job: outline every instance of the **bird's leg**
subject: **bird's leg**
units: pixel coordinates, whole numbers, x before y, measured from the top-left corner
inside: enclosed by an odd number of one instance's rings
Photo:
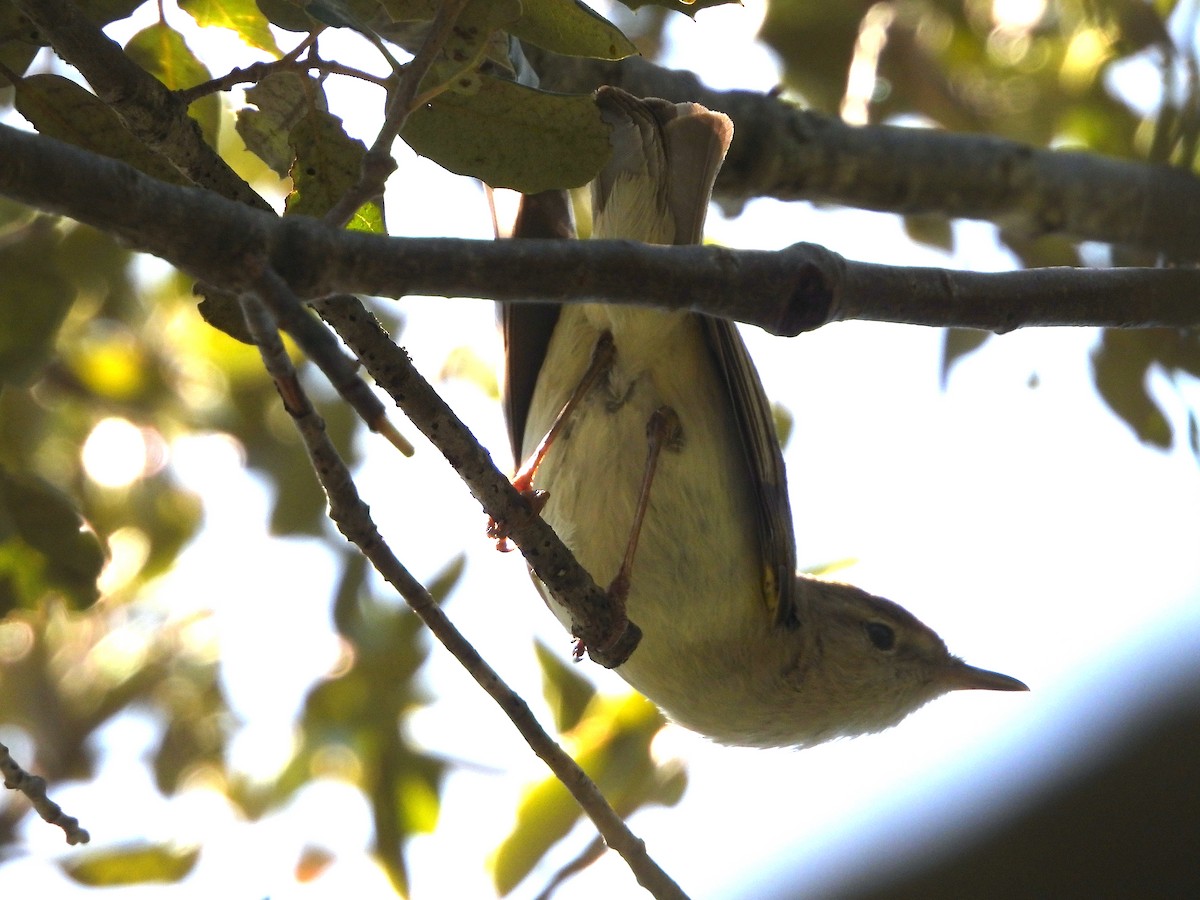
[[[532,484],[534,476],[552,444],[568,423],[571,415],[587,395],[600,377],[606,374],[611,368],[617,353],[611,332],[605,331],[596,342],[588,366],[575,389],[565,403],[547,432],[530,456],[513,477],[512,484],[531,504],[534,514],[539,514],[549,498],[546,492],[534,490]],[[489,518],[487,535],[497,541],[497,549],[505,553],[512,549],[507,540],[506,530],[502,524]]]
[[[663,406],[654,411],[647,423],[647,453],[639,495],[622,564],[606,590],[611,603],[617,604],[623,616],[630,587],[632,570],[641,531],[648,508],[651,489],[660,456],[664,449],[680,450],[683,437],[681,424],[675,410],[668,406]],[[577,640],[574,652],[576,660],[581,659],[586,648],[581,640]]]

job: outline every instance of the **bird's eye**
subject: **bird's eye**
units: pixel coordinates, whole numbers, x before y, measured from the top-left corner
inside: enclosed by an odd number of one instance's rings
[[[869,622],[864,626],[869,639],[878,650],[887,652],[895,648],[895,631],[889,626],[881,622]]]

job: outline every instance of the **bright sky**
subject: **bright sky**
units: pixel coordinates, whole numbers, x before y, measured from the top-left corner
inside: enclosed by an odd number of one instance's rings
[[[787,453],[801,566],[856,557],[843,577],[908,606],[971,663],[1016,675],[1032,687],[1030,694],[961,693],[937,701],[886,734],[796,752],[723,749],[674,727],[662,734],[660,752],[686,759],[691,781],[680,807],[641,813],[630,822],[657,860],[696,897],[758,896],[764,870],[819,886],[891,853],[900,827],[910,847],[940,830],[960,831],[1094,753],[1121,717],[1163,691],[1175,668],[1200,653],[1200,539],[1198,466],[1186,448],[1167,454],[1146,450],[1098,400],[1089,380],[1093,329],[1025,331],[994,339],[956,368],[944,393],[939,389],[940,331],[851,322],[789,340],[747,333],[769,393],[793,412],[797,424]],[[266,775],[284,759],[307,684],[337,663],[338,648],[327,621],[333,567],[312,542],[265,539],[269,497],[226,440],[214,438],[173,447],[173,465],[206,499],[209,527],[156,593],[176,609],[213,607],[230,698],[246,723],[233,748],[233,763]],[[131,714],[109,728],[100,780],[56,787],[53,796],[89,827],[98,846],[135,838],[201,840],[204,849],[194,874],[171,896],[391,897],[381,874],[361,853],[371,840],[367,805],[353,790],[328,780],[306,788],[288,808],[253,825],[238,820],[215,792],[198,787],[173,800],[158,797],[143,763],[158,726]],[[540,698],[540,676],[531,649],[534,634],[567,655],[570,644],[533,591],[518,555],[498,555],[484,539],[481,511],[430,447],[419,439],[416,459],[402,461],[383,441],[372,440],[358,483],[385,535],[418,577],[429,577],[467,545],[468,571],[447,611],[505,678],[533,702]],[[504,718],[446,654],[436,648],[426,674],[440,703],[411,722],[414,736],[465,765],[448,781],[440,828],[410,847],[414,897],[490,896],[485,859],[508,832],[521,788],[546,774]],[[996,270],[1014,265],[984,224],[958,223],[954,256],[913,245],[887,216],[758,201],[735,220],[710,217],[709,237],[734,246],[771,248],[811,239],[858,260]],[[693,67],[713,86],[770,89],[779,77],[768,53],[751,45],[763,4],[750,0],[675,23],[669,64]],[[408,157],[390,183],[389,218],[393,233],[491,236],[480,189]],[[498,366],[500,349],[490,302],[411,299],[399,305],[409,319],[402,341],[431,379],[451,349],[465,344]],[[64,852],[59,831],[28,819],[23,831],[31,856],[0,868],[0,895],[82,896],[49,862]],[[443,384],[446,398],[502,462],[508,455],[499,408],[470,383]],[[635,886],[623,864],[612,855],[562,888],[559,897],[630,896]],[[316,883],[297,885],[291,871],[305,845],[325,846],[340,859]],[[591,836],[581,828],[513,896],[531,897]],[[1150,384],[1179,432],[1186,432],[1186,408],[1161,373]],[[254,546],[258,575],[223,570],[226,553]],[[617,676],[588,667],[605,690],[625,690]],[[1200,386],[1185,384],[1192,408],[1200,408]],[[751,48],[716,71],[733,47]],[[160,896],[159,887],[112,896]]]

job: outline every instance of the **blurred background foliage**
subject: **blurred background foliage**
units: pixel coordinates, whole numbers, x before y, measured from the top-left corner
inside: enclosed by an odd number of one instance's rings
[[[279,807],[308,779],[333,773],[368,796],[376,829],[375,851],[399,891],[408,883],[404,852],[411,836],[435,827],[447,761],[426,755],[404,736],[404,717],[430,702],[416,679],[429,647],[413,615],[371,594],[362,561],[338,538],[327,542],[340,563],[332,616],[346,653],[337,671],[311,689],[292,759],[273,781],[252,783],[228,766],[228,741],[237,723],[221,687],[215,644],[201,614],[182,615],[140,597],[203,527],[205,501],[182,487],[168,463],[172,446],[187,435],[224,433],[273,488],[272,530],[277,534],[331,536],[320,491],[255,351],[199,318],[192,283],[92,229],[0,201],[0,731],[28,767],[54,782],[93,776],[96,732],[124,709],[146,710],[165,724],[150,760],[157,785],[168,795],[196,777],[218,783],[249,818]],[[1164,0],[848,0],[773,0],[760,36],[781,60],[788,97],[857,122],[903,122],[994,134],[1041,147],[1069,147],[1194,169],[1200,122],[1200,75],[1193,43],[1197,6]],[[278,77],[260,83],[239,113],[216,92],[190,105],[207,141],[263,196],[293,212],[320,213],[335,200],[365,148],[345,134],[320,77],[280,67]],[[171,89],[184,89],[297,44],[307,31],[330,23],[377,36],[382,25],[428,20],[437,4],[418,0],[260,0],[178,0],[200,26],[225,28],[244,42],[245,59],[199,60],[166,18],[127,40],[128,55]],[[673,804],[685,787],[683,772],[654,761],[647,750],[662,718],[640,698],[604,698],[552,653],[541,652],[548,696],[568,741],[625,813],[646,804]],[[178,180],[171,166],[131,138],[103,103],[70,79],[36,27],[8,0],[0,0],[0,113],[25,116],[38,130]],[[1150,447],[1187,440],[1200,456],[1195,410],[1186,436],[1177,435],[1145,387],[1150,371],[1200,377],[1200,343],[1194,330],[1106,333],[1093,354],[1095,384],[1114,412]],[[512,139],[477,130],[480,85],[505,84],[506,47],[491,36],[471,49],[480,81],[433,110],[410,136],[433,156],[441,145],[458,166],[464,126],[477,149]],[[512,887],[578,817],[558,786],[534,784],[494,862],[498,887]],[[178,880],[190,870],[197,850],[143,844],[72,857],[64,869],[87,885]],[[1002,229],[1000,238],[1028,265],[1101,263],[1186,264],[1123,248],[1082,248],[1060,237],[1033,238]],[[567,0],[526,0],[524,16],[544,15],[574,40],[608,40],[619,57],[617,29]],[[562,152],[554,133],[590,128],[577,103],[539,111],[546,128],[530,136],[539,178]],[[610,9],[611,20],[651,59],[659,53],[669,9]],[[1141,107],[1114,89],[1112,71],[1129,64],[1159,71],[1160,102]],[[360,422],[318,388],[316,398],[335,441],[352,464]],[[9,792],[0,799],[0,853],[15,852],[27,803]],[[141,0],[75,0],[97,25],[119,21],[142,5]],[[987,334],[949,330],[942,372],[986,342]],[[924,215],[906,223],[913,238],[944,247],[952,239],[948,222]],[[566,154],[573,168],[549,173],[563,184],[587,181],[592,143]],[[463,566],[458,559],[432,587],[439,600],[451,592]],[[363,207],[352,226],[381,231],[382,209]],[[505,19],[500,32],[547,34]],[[476,174],[508,179],[492,159]],[[662,4],[691,14],[714,3]],[[322,865],[318,853],[297,861],[297,871]],[[390,35],[402,47],[413,33],[397,27]],[[494,392],[491,372],[476,376]]]

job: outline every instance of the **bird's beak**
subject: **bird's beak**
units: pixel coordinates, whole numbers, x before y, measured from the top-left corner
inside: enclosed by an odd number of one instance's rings
[[[1029,687],[1018,679],[999,673],[974,667],[957,660],[947,671],[945,682],[949,690],[968,690],[1028,691]]]

